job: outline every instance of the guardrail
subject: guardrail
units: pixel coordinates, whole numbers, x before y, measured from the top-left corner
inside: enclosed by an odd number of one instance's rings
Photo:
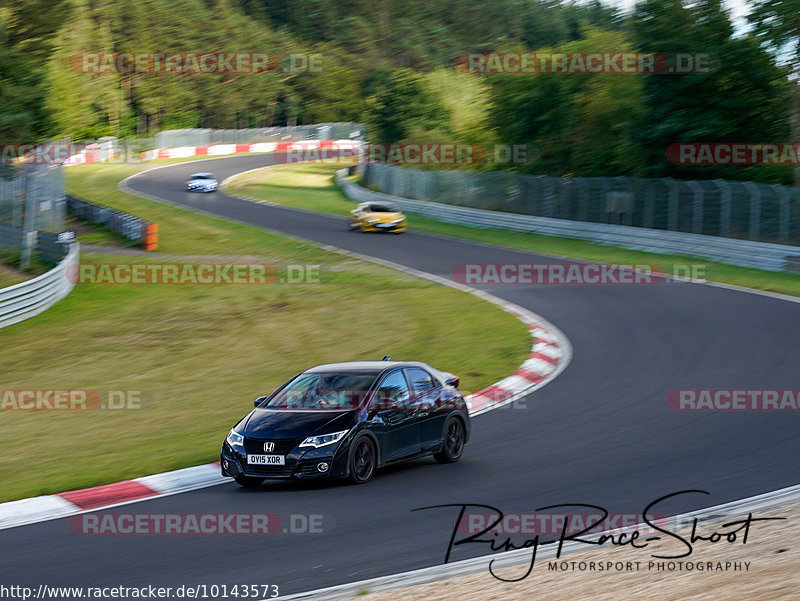
[[[33,279],[0,289],[0,328],[16,323],[37,315],[68,295],[74,286],[74,277],[79,261],[79,243],[71,243],[67,254],[53,269]]]
[[[360,182],[367,188],[403,198],[546,218],[638,227],[788,245],[800,245],[800,188],[730,180],[679,180],[670,178],[588,177],[531,175],[508,171],[491,171],[487,172],[413,169],[388,163],[367,162],[359,165]]]
[[[157,250],[158,226],[135,216],[84,200],[73,196],[66,195],[68,211],[83,221],[100,224],[121,236],[127,239],[141,244],[147,251]]]
[[[800,273],[800,247],[681,232],[649,229],[631,226],[585,222],[494,211],[409,199],[372,191],[346,179],[352,168],[344,168],[336,173],[337,182],[348,197],[356,202],[385,201],[395,204],[402,210],[443,221],[476,227],[502,229],[583,240],[661,254],[670,254],[692,256],[727,264],[768,270]]]

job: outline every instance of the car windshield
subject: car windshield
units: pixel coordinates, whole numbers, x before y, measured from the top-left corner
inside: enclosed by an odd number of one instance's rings
[[[376,372],[323,372],[321,373],[303,373],[298,376],[278,392],[273,395],[262,407],[276,409],[347,410],[357,408],[365,398],[376,377]]]
[[[198,174],[191,176],[191,179],[213,179],[213,176],[210,174]]]
[[[385,212],[390,213],[397,212],[396,208],[389,205],[374,204],[369,207],[372,212]]]

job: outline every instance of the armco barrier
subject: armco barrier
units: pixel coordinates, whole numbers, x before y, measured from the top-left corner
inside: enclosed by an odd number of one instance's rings
[[[139,243],[147,250],[155,250],[157,246],[157,225],[149,223],[141,219],[125,213],[68,195],[67,200],[68,211],[84,221],[101,224],[110,230],[129,240]]]
[[[347,179],[350,168],[345,168],[337,172],[337,182],[350,199],[359,202],[383,200],[397,205],[401,210],[447,222],[458,223],[475,227],[502,229],[577,239],[655,253],[691,256],[727,264],[773,271],[784,271],[800,273],[800,247],[727,238],[690,233],[648,229],[630,226],[584,222],[493,211],[401,198],[369,190]]]
[[[51,270],[33,279],[4,288],[0,289],[0,328],[16,323],[34,316],[42,312],[66,296],[74,286],[74,278],[70,277],[71,273],[77,266],[79,262],[79,243],[71,243],[65,257]]]

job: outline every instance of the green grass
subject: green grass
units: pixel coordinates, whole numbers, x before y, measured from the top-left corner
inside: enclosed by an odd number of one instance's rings
[[[10,286],[33,278],[44,273],[53,268],[53,263],[41,259],[35,252],[32,254],[29,266],[24,270],[19,269],[20,259],[20,252],[17,250],[2,250],[0,253],[0,288]]]
[[[323,362],[379,358],[387,353],[397,359],[419,359],[461,376],[464,390],[477,390],[514,371],[529,353],[530,340],[525,326],[509,314],[473,296],[252,227],[231,223],[117,191],[116,182],[140,168],[132,165],[87,165],[66,170],[69,193],[160,223],[161,250],[175,261],[188,261],[186,255],[240,255],[238,262],[320,265],[320,283],[257,285],[78,285],[69,296],[35,318],[0,330],[0,346],[5,350],[0,368],[3,389],[73,389],[142,391],[146,401],[141,409],[71,411],[0,411],[4,431],[0,445],[1,501],[91,486],[215,460],[227,430],[252,407],[252,400],[306,367]],[[82,253],[82,263],[152,263],[165,258]]]
[[[561,257],[567,257],[614,264],[654,264],[662,266],[671,274],[673,265],[691,264],[700,266],[705,279],[800,297],[800,274],[771,272],[716,263],[701,258],[650,253],[578,240],[502,230],[476,228],[447,223],[415,215],[408,215],[409,229]],[[355,204],[344,196],[333,181],[333,173],[342,166],[317,162],[316,164],[284,165],[246,173],[232,180],[226,188],[226,192],[309,210],[344,216]]]
[[[31,278],[33,276],[20,271],[11,265],[16,263],[16,260],[12,259],[7,259],[0,253],[0,288],[10,286],[21,282]]]

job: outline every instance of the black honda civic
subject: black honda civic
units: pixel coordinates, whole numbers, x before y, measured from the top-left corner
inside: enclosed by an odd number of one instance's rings
[[[440,463],[457,462],[470,435],[470,421],[466,404],[458,388],[458,377],[437,370],[424,363],[385,360],[321,365],[302,372],[285,383],[270,395],[255,399],[255,408],[230,431],[222,447],[220,460],[222,475],[233,477],[242,486],[259,486],[267,478],[281,479],[342,478],[359,484],[369,481],[379,467],[431,454]]]

